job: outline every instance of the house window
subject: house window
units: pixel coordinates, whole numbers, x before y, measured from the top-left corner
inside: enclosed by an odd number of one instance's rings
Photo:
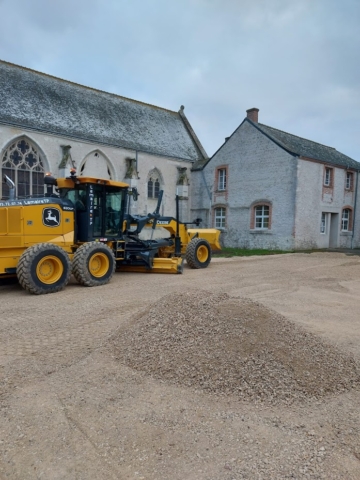
[[[160,183],[158,179],[157,178],[155,179],[150,178],[148,181],[148,198],[158,198],[159,196],[160,187]]]
[[[333,169],[328,167],[325,168],[324,181],[324,186],[329,187],[331,187],[333,184]]]
[[[44,195],[44,175],[45,171],[40,154],[33,144],[25,138],[17,140],[9,146],[3,155],[1,167],[1,176],[7,175],[15,182],[17,197],[36,196]],[[4,199],[9,198],[9,189],[7,185],[3,184],[2,196]]]
[[[326,214],[324,213],[322,213],[321,218],[320,232],[321,234],[325,234],[326,232]]]
[[[227,173],[226,168],[222,168],[218,169],[218,191],[222,191],[226,190],[227,182]]]
[[[255,229],[269,229],[270,209],[269,205],[257,205],[255,208]]]
[[[353,190],[353,173],[351,172],[346,172],[346,184],[345,186],[346,190]]]
[[[222,229],[224,229],[226,224],[226,209],[223,207],[218,207],[214,209],[215,217],[215,228]]]
[[[341,230],[346,232],[347,231],[351,231],[352,229],[352,213],[351,209],[347,208],[344,208],[342,212],[342,217]]]

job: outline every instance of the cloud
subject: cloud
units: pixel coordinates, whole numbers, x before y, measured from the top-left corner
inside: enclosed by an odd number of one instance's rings
[[[343,152],[360,160],[359,146],[354,126],[360,127],[359,91],[360,67],[358,60],[360,37],[358,26],[360,18],[360,3],[356,0],[278,0],[183,0],[179,2],[164,0],[107,0],[47,1],[3,0],[0,4],[2,27],[0,34],[0,58],[83,84],[175,110],[184,104],[186,113],[200,139],[211,155],[243,120],[247,108],[260,107],[260,121],[280,129],[324,143],[329,139]]]

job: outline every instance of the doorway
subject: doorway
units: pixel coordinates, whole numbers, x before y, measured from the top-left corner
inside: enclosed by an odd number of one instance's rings
[[[330,229],[329,244],[329,248],[338,248],[339,246],[339,214],[337,213],[331,213],[330,216]]]

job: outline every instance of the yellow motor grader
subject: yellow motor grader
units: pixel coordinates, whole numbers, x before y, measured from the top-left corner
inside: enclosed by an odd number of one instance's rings
[[[14,182],[6,175],[4,179],[9,188],[9,199],[0,201],[0,278],[16,275],[23,288],[34,294],[56,293],[66,286],[72,273],[80,284],[86,286],[98,286],[108,283],[116,270],[169,273],[182,273],[184,257],[191,268],[206,268],[211,260],[211,251],[220,249],[219,238],[220,232],[215,229],[187,228],[190,223],[179,222],[179,202],[176,196],[176,218],[159,215],[162,192],[160,192],[156,210],[152,213],[142,216],[130,214],[130,202],[137,199],[137,191],[125,183],[110,180],[86,177],[77,177],[74,169],[69,177],[56,179],[50,175],[45,176],[46,193],[42,197],[16,198]],[[168,232],[166,238],[153,238],[153,232],[160,226]],[[150,239],[143,239],[140,234],[145,227],[151,229]],[[196,219],[192,224],[198,227],[202,219]]]

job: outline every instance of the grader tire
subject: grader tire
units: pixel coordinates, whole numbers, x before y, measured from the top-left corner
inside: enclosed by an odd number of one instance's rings
[[[115,271],[116,263],[113,251],[106,245],[98,242],[90,242],[82,245],[75,252],[73,259],[73,268],[72,272],[78,283],[84,286],[90,287],[103,285],[109,282]]]
[[[40,243],[30,247],[24,251],[19,260],[17,267],[17,277],[19,282],[22,287],[31,293],[38,295],[58,292],[64,288],[69,281],[71,274],[71,264],[67,253],[57,245],[48,243]]]
[[[193,238],[189,243],[186,250],[185,257],[188,265],[193,269],[206,268],[209,264],[211,260],[211,250],[210,245],[207,240],[199,238]]]

